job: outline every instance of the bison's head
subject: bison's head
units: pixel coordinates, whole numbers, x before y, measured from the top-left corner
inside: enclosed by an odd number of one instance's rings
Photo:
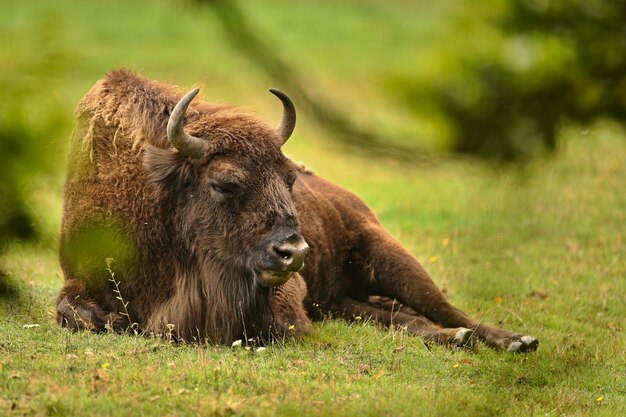
[[[154,147],[147,148],[145,162],[151,179],[160,184],[171,217],[172,227],[190,259],[202,259],[209,270],[214,266],[233,279],[256,279],[261,286],[270,287],[281,285],[294,273],[302,269],[309,248],[298,229],[298,220],[291,192],[297,177],[293,165],[282,153],[281,148],[294,130],[296,116],[293,104],[287,95],[277,90],[271,90],[283,103],[283,115],[280,124],[274,129],[253,118],[227,108],[210,107],[202,104],[189,108],[191,102],[199,91],[195,89],[186,94],[171,111],[167,125],[167,137],[174,148],[170,150]]]

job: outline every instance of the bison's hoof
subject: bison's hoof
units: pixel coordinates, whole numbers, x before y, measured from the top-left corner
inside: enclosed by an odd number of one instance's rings
[[[507,350],[514,353],[524,353],[531,352],[537,350],[539,342],[537,338],[527,335],[522,337],[519,341],[512,342],[509,346]]]
[[[460,328],[456,333],[453,342],[456,346],[469,346],[472,344],[472,340],[473,330],[472,330],[465,328]]]

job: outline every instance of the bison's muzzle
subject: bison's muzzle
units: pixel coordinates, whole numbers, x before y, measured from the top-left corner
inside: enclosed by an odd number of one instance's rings
[[[303,268],[306,257],[309,252],[309,247],[303,237],[298,233],[294,233],[289,238],[270,243],[267,247],[267,253],[268,267],[264,268],[257,276],[261,285],[267,287],[273,287],[281,285],[289,279],[292,273],[300,271]]]

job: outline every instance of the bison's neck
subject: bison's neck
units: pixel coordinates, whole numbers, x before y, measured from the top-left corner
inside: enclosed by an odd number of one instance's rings
[[[208,341],[216,343],[227,344],[241,338],[265,338],[272,327],[273,317],[269,301],[269,295],[267,290],[257,285],[253,277],[246,272],[224,266],[209,265],[201,263],[178,273],[174,279],[173,295],[162,304],[156,307],[147,324],[148,329],[157,333],[171,332],[174,336],[183,340],[201,342]]]

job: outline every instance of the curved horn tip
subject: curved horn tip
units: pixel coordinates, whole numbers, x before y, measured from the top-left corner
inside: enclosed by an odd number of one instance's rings
[[[278,89],[274,88],[270,88],[267,90],[276,96],[282,101],[286,100],[290,102],[291,102],[291,100],[287,94]]]
[[[283,107],[283,114],[280,122],[276,129],[277,133],[284,143],[288,140],[295,128],[296,120],[296,114],[295,107],[289,96],[283,92],[275,88],[270,88],[269,91],[281,100]]]
[[[178,105],[180,104],[181,106],[186,108],[196,96],[199,92],[200,90],[198,87],[187,92],[180,100],[177,104]]]
[[[186,93],[180,101],[181,103],[185,103],[188,105],[196,96],[199,93],[200,89],[201,88],[195,88]]]
[[[282,101],[287,100],[285,101],[291,102],[291,100],[289,96],[287,94],[280,90],[276,88],[270,88],[267,90],[277,97]]]
[[[178,102],[173,109],[172,114],[176,114],[177,118],[183,117],[186,110],[190,104],[192,100],[196,97],[200,90],[199,88],[195,88],[186,93]]]

